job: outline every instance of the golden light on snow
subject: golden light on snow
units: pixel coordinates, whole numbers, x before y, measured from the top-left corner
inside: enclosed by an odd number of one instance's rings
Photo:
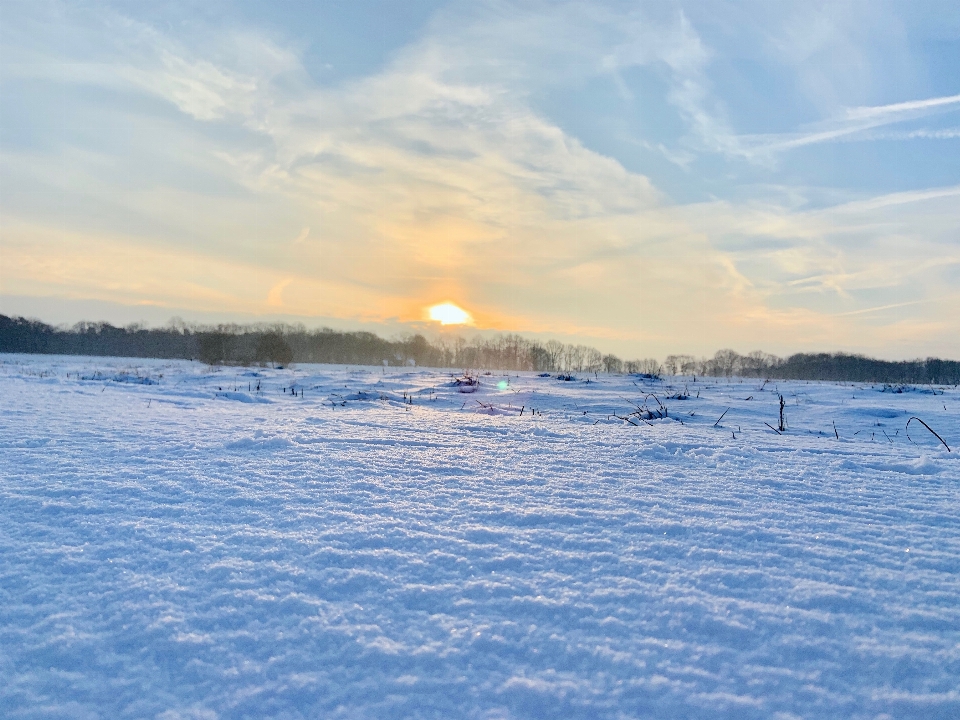
[[[446,302],[441,304],[435,305],[429,308],[429,319],[439,322],[443,325],[448,325],[463,324],[472,322],[472,318],[469,313],[451,302]]]

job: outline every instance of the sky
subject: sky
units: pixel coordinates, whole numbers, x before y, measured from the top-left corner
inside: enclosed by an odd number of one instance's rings
[[[198,322],[281,320],[390,333],[442,331],[429,308],[449,302],[469,314],[470,325],[449,326],[444,332],[512,332],[584,343],[628,357],[662,357],[669,353],[851,351],[887,358],[960,357],[960,5],[953,0],[832,2],[482,2],[56,2],[0,1],[0,311],[68,324],[82,319],[161,324],[174,315]]]

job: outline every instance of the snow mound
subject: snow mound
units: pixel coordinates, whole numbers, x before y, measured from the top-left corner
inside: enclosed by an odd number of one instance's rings
[[[270,404],[272,401],[264,397],[243,392],[235,391],[219,391],[214,394],[217,399],[227,400],[250,404],[251,403]]]

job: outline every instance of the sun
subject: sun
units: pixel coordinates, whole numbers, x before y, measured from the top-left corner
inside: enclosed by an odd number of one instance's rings
[[[469,313],[451,302],[446,302],[429,307],[429,316],[431,320],[439,322],[442,325],[451,325],[464,324],[472,322],[472,317]]]

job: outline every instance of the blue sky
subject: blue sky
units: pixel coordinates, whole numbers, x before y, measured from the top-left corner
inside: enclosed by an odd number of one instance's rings
[[[580,341],[630,356],[712,352],[719,347],[778,352],[847,349],[887,357],[960,354],[960,6],[951,2],[714,2],[576,3],[177,3],[7,2],[0,6],[0,311],[60,320],[163,321],[174,314],[203,321],[281,319],[392,332],[433,328],[425,308],[447,300],[471,311],[476,329],[509,330]]]

